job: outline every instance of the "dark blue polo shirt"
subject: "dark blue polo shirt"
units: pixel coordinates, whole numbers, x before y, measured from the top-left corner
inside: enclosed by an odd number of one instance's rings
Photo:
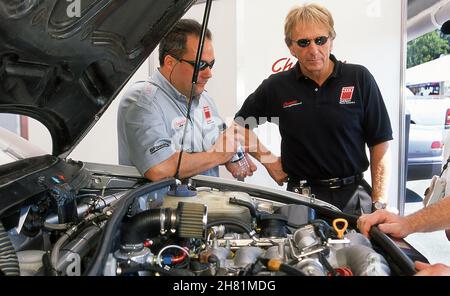
[[[267,120],[278,124],[281,137],[281,158],[284,171],[291,177],[303,179],[318,179],[341,178],[358,174],[368,170],[369,163],[365,149],[365,143],[370,147],[393,139],[390,121],[381,93],[374,78],[366,68],[360,65],[341,63],[331,54],[330,59],[335,63],[333,72],[321,87],[301,73],[298,63],[290,70],[272,75],[263,81],[261,85],[247,98],[242,107],[235,116],[238,123],[253,128]]]

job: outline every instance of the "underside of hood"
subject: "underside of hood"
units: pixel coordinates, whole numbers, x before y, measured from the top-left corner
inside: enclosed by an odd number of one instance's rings
[[[21,114],[33,117],[45,125],[50,132],[53,142],[53,154],[64,157],[84,136],[104,112],[128,80],[154,49],[161,39],[196,0],[72,0],[68,1],[10,0],[0,2],[0,112]]]

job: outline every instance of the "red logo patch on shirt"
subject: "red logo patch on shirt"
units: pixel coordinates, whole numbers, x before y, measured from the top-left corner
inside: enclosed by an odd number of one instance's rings
[[[207,123],[210,123],[212,119],[211,116],[210,107],[208,106],[204,106],[203,109],[205,119]]]
[[[301,105],[302,103],[301,101],[297,100],[290,100],[292,101],[287,101],[283,103],[283,108],[289,108],[294,106]]]
[[[340,104],[348,104],[353,103],[352,100],[354,90],[354,86],[351,86],[347,87],[343,87],[341,92],[340,99]]]

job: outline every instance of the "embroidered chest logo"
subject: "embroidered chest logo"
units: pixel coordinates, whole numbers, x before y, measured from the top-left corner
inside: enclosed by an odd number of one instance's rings
[[[282,104],[284,105],[282,105],[284,109],[289,108],[300,105],[304,104],[303,103],[303,102],[299,100],[290,100],[292,101],[287,101]]]
[[[207,123],[209,124],[213,122],[213,120],[211,114],[210,107],[208,106],[204,106],[203,109],[204,117]]]
[[[354,103],[356,102],[352,101],[354,89],[354,86],[351,86],[347,87],[343,87],[341,92],[340,99],[339,103],[342,104],[346,105],[347,104],[356,104]]]
[[[178,129],[184,126],[186,122],[186,118],[184,117],[180,117],[173,119],[172,124],[172,128],[174,129]]]

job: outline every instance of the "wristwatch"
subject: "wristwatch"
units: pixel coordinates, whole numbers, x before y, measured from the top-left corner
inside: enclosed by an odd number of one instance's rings
[[[377,200],[372,203],[372,212],[377,211],[375,210],[385,209],[387,206],[387,204],[381,201]]]

